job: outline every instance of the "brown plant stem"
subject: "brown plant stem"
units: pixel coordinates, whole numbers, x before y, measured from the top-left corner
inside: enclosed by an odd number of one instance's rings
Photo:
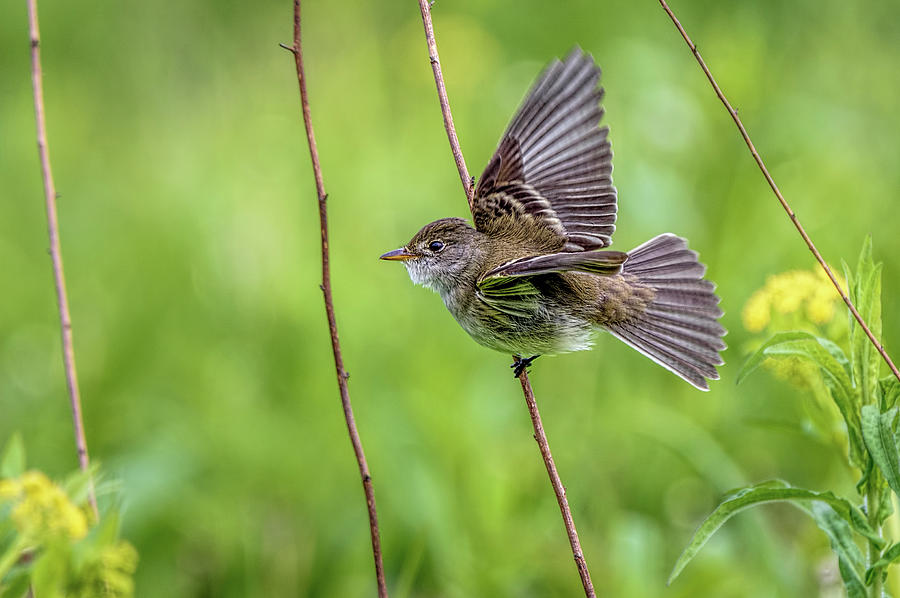
[[[311,117],[302,56],[301,31],[301,0],[294,0],[294,34],[292,47],[281,46],[292,52],[294,56],[300,94],[303,120],[305,127],[317,192],[320,222],[322,265],[322,288],[342,406],[348,432],[358,465],[367,505],[371,539],[379,598],[386,598],[388,594],[385,579],[374,492],[372,480],[356,425],[348,389],[348,380],[349,376],[344,367],[333,304],[330,272],[327,218],[327,199]]]
[[[473,207],[474,189],[472,180],[469,175],[458,140],[450,108],[445,84],[443,78],[430,13],[431,4],[425,0],[418,0],[422,16],[428,50],[435,81],[444,123],[451,149],[467,199],[471,211]]]
[[[776,197],[819,264],[825,272],[855,319],[886,363],[895,377],[900,381],[900,372],[894,364],[881,343],[876,338],[867,325],[848,296],[841,287],[833,273],[808,235],[794,212],[783,196],[751,140],[737,112],[726,98],[699,52],[696,46],[668,5],[665,0],[659,0],[660,4],[672,21],[687,44],[710,83],[719,99],[728,111],[739,130],[756,163]]]
[[[552,485],[558,501],[576,565],[584,587],[586,597],[593,598],[595,594],[589,572],[583,556],[576,528],[569,507],[564,488],[556,469],[531,386],[526,372],[523,370],[519,378],[535,431],[534,437],[538,444]],[[442,75],[430,12],[431,4],[425,0],[419,0],[426,40],[446,131],[462,184],[471,210],[473,204],[474,190],[457,137]]]
[[[31,69],[37,140],[44,189],[51,257],[60,323],[64,367],[68,394],[72,411],[74,431],[79,464],[82,471],[89,472],[90,462],[82,415],[81,402],[76,369],[71,318],[67,296],[59,233],[59,227],[56,201],[57,195],[52,175],[47,139],[40,55],[40,40],[37,9],[37,0],[27,0],[31,53]],[[95,517],[99,517],[93,478],[88,473],[88,498]]]
[[[519,376],[520,381],[535,433],[534,437],[539,447],[559,505],[566,529],[575,562],[587,597],[594,597],[595,593],[583,554],[577,532],[568,503],[565,489],[558,474],[543,427],[542,422],[526,370],[523,370]]]

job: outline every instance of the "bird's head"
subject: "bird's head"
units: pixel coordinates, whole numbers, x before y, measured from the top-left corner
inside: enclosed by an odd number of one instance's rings
[[[441,292],[454,288],[464,279],[467,269],[476,262],[481,252],[478,242],[479,233],[461,218],[444,218],[431,223],[422,228],[404,247],[391,251],[380,256],[381,260],[402,261],[406,267],[413,282]]]

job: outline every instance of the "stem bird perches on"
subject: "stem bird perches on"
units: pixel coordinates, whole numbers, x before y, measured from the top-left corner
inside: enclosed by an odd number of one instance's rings
[[[558,474],[543,427],[532,389],[525,370],[519,374],[519,378],[532,421],[536,440],[538,444],[561,511],[575,562],[587,597],[591,598],[596,596],[583,554],[577,532],[568,503],[565,489]]]
[[[50,247],[49,252],[51,257],[60,323],[63,358],[67,389],[72,411],[75,440],[81,471],[89,472],[90,462],[82,415],[82,411],[75,359],[71,317],[68,302],[59,236],[59,227],[56,201],[57,195],[52,174],[47,139],[40,54],[40,40],[37,9],[37,0],[28,0],[28,13],[31,53],[31,69],[37,140],[44,189]],[[99,517],[93,478],[89,473],[88,499],[95,517]]]
[[[691,39],[665,0],[659,0],[660,4],[674,24],[691,51],[710,83],[716,95],[728,111],[759,168],[776,197],[819,264],[825,272],[860,327],[875,347],[895,377],[900,381],[900,372],[894,364],[881,343],[874,335],[859,313],[849,297],[841,287],[833,273],[808,235],[794,212],[782,194],[751,140],[736,110],[726,98],[699,52],[696,45]]]
[[[474,186],[468,172],[458,140],[453,120],[445,85],[442,74],[430,13],[431,4],[423,0],[419,0],[429,55],[435,81],[444,123],[451,149],[462,183],[470,210],[473,208]]]
[[[292,47],[282,46],[294,55],[300,94],[303,120],[305,127],[317,192],[320,222],[322,262],[322,289],[329,328],[337,378],[343,411],[348,432],[358,465],[367,504],[370,532],[379,598],[388,597],[385,579],[372,480],[356,425],[349,394],[348,385],[349,375],[344,368],[332,298],[329,257],[329,247],[327,223],[327,199],[311,117],[302,56],[301,33],[301,0],[294,0],[294,34]]]
[[[565,489],[557,472],[527,373],[524,369],[518,375],[535,432],[534,437],[537,442],[559,505],[576,565],[583,585],[586,597],[592,598],[596,595],[581,548],[577,532],[566,497]],[[467,199],[470,209],[473,204],[474,190],[456,134],[440,64],[430,12],[430,3],[426,0],[419,0],[420,7],[428,50],[438,94],[444,123],[451,149]]]

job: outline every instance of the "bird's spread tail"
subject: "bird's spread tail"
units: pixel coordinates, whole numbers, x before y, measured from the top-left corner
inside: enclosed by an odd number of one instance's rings
[[[625,278],[636,277],[636,284],[653,289],[652,299],[643,311],[631,317],[605,326],[612,334],[701,390],[708,390],[707,379],[719,379],[715,366],[724,363],[719,353],[727,347],[721,338],[727,333],[718,321],[723,312],[719,307],[714,283],[703,279],[706,267],[698,261],[698,254],[688,248],[686,240],[671,234],[662,234],[630,251],[622,271]]]

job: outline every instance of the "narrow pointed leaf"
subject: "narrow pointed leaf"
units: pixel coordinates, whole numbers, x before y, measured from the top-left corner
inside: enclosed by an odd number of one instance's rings
[[[893,512],[893,499],[892,501],[893,491],[886,483],[881,483],[879,489],[878,508],[875,521],[879,527],[881,526]]]
[[[895,407],[882,414],[876,405],[864,405],[861,411],[861,422],[864,442],[873,460],[894,492],[900,494],[900,454],[895,436],[895,425],[899,409]]]
[[[864,580],[864,562],[862,553],[854,541],[850,525],[829,505],[820,502],[816,502],[808,505],[796,505],[812,516],[818,526],[829,538],[832,549],[838,557],[839,569],[849,598],[864,598],[866,594]]]
[[[884,546],[884,541],[871,528],[862,513],[848,501],[829,492],[819,492],[793,487],[781,480],[773,480],[737,490],[725,497],[712,513],[701,523],[675,564],[669,578],[668,583],[672,582],[699,551],[709,538],[730,518],[743,510],[756,505],[774,502],[787,502],[797,505],[805,505],[812,501],[826,503],[837,516],[848,524],[851,529],[868,539],[880,547]]]
[[[811,333],[800,331],[777,332],[753,354],[747,360],[738,372],[736,380],[736,384],[741,384],[747,376],[758,368],[765,360],[769,356],[766,352],[769,347],[785,342],[799,340],[806,340],[814,337]]]
[[[866,570],[865,577],[865,581],[866,585],[870,585],[875,578],[876,574],[880,573],[890,565],[900,559],[900,543],[892,545],[884,552],[879,560],[874,563],[871,567]]]
[[[839,558],[838,561],[839,571],[841,575],[848,598],[867,598],[865,588],[859,581],[859,574],[851,568],[843,559]]]
[[[62,488],[71,499],[77,504],[82,504],[87,502],[92,481],[99,481],[99,466],[96,462],[91,465],[87,471],[77,470],[68,475],[62,484]]]
[[[900,383],[894,375],[890,374],[880,379],[879,384],[881,395],[881,400],[882,408],[886,410],[895,406],[900,398]]]
[[[777,333],[749,358],[738,374],[738,384],[768,357],[797,357],[811,362],[819,368],[827,387],[847,426],[850,443],[850,456],[852,463],[862,468],[864,464],[864,450],[859,416],[857,395],[850,377],[849,362],[839,347],[830,341],[802,331]]]
[[[69,557],[68,547],[62,543],[51,544],[45,549],[35,564],[32,571],[32,591],[37,598],[65,598],[63,589]]]
[[[856,307],[858,312],[876,339],[880,339],[882,331],[881,312],[881,264],[875,265],[872,256],[872,244],[871,237],[867,237],[864,242],[853,281],[849,286],[850,297]],[[877,400],[877,382],[881,357],[865,333],[855,320],[851,317],[850,334],[851,360],[853,367],[853,380],[860,393],[863,404],[874,404]]]

